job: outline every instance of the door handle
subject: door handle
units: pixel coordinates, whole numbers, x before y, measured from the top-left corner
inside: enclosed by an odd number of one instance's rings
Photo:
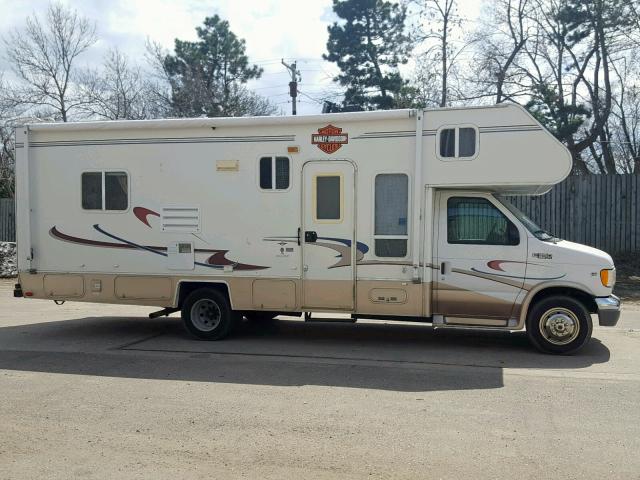
[[[301,244],[301,230],[300,226],[297,230],[297,245],[300,246]]]
[[[445,274],[451,273],[451,263],[447,261],[445,262],[441,262],[440,271],[442,275],[447,275]]]

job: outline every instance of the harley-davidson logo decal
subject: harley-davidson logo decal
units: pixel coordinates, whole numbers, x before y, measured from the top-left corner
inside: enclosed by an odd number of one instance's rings
[[[341,146],[348,143],[348,133],[342,133],[342,129],[328,124],[326,127],[318,129],[318,134],[312,134],[312,144],[317,146],[324,152],[331,155],[341,148]]]

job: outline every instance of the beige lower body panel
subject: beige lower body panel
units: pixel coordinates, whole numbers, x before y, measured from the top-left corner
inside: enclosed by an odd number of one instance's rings
[[[170,275],[166,276],[62,273],[45,273],[31,274],[23,272],[19,275],[23,292],[29,292],[32,298],[154,306],[159,307],[175,307],[178,302],[177,296],[181,282],[193,282],[225,284],[228,288],[233,308],[237,310],[267,310],[283,312],[298,312],[303,310],[324,311],[341,311],[366,315],[423,317],[431,315],[429,301],[432,295],[432,283],[415,284],[405,281],[381,280],[358,280],[355,289],[355,309],[342,304],[346,292],[353,292],[352,282],[326,281],[307,281],[304,287],[314,292],[315,304],[304,306],[302,296],[303,288],[301,279],[278,279],[224,276],[214,277]],[[495,317],[495,311],[510,311],[507,305],[497,305],[498,299],[473,292],[449,290],[451,297],[440,295],[441,306],[446,307],[448,301],[456,304],[455,313],[435,312],[452,318],[451,324],[464,324],[464,318]],[[504,321],[475,321],[476,325],[497,326],[505,323]],[[514,309],[518,313],[521,305],[516,305]],[[460,303],[464,304],[464,312],[460,310]],[[506,320],[510,317],[506,315],[501,320]]]
[[[63,273],[47,274],[41,273],[33,274],[22,272],[19,279],[23,292],[30,292],[32,298],[78,301],[100,303],[114,303],[163,307],[174,307],[177,303],[177,295],[180,282],[222,283],[228,286],[233,307],[237,310],[267,310],[289,312],[314,309],[318,311],[344,311],[361,314],[399,316],[425,316],[424,299],[430,296],[430,284],[415,284],[404,281],[380,280],[359,280],[356,287],[355,309],[345,304],[345,292],[353,292],[352,282],[308,281],[305,288],[314,292],[314,305],[303,306],[301,279],[277,279],[227,276],[211,277],[171,275],[167,276]]]
[[[441,283],[436,283],[435,287],[437,290],[437,300],[436,305],[437,313],[450,317],[481,317],[510,318],[514,308],[514,301],[508,301],[489,295],[479,293],[475,291],[468,290]]]
[[[430,282],[425,284],[384,280],[359,280],[357,287],[357,314],[400,316],[425,316],[424,305],[424,299],[430,297]]]
[[[354,282],[349,280],[305,280],[302,285],[304,298],[303,305],[304,309],[324,310],[353,311],[354,307]]]

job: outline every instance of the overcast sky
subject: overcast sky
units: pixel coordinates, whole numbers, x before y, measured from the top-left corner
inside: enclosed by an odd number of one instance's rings
[[[280,63],[281,57],[288,61],[296,60],[303,76],[299,89],[304,95],[299,96],[299,114],[320,112],[321,104],[317,100],[340,90],[331,81],[336,72],[335,65],[322,61],[322,54],[326,52],[327,26],[335,21],[330,0],[91,0],[62,0],[67,5],[96,22],[100,41],[79,60],[79,64],[99,65],[108,48],[116,46],[135,60],[143,63],[144,46],[147,38],[160,43],[167,48],[172,48],[174,39],[195,40],[195,26],[202,24],[204,17],[216,14],[229,21],[232,31],[246,40],[247,53],[252,61],[265,69],[261,79],[250,83],[250,87],[275,103],[287,113],[291,110],[288,94],[288,74]],[[49,3],[45,0],[0,0],[0,35],[5,36],[10,28],[23,25],[26,16],[44,11]],[[481,0],[459,0],[461,15],[472,21],[479,15]],[[3,58],[0,62],[0,69],[6,70],[10,67]]]

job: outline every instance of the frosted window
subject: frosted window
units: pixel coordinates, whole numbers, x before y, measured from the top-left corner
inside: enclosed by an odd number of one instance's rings
[[[289,186],[289,179],[290,175],[289,168],[289,157],[276,157],[276,182],[275,189],[287,189]]]
[[[375,226],[374,233],[377,235],[407,235],[407,227],[408,191],[408,177],[404,174],[381,174],[376,176],[375,183]]]
[[[405,257],[407,253],[408,233],[408,224],[407,220],[408,210],[408,176],[404,174],[380,174],[375,177],[375,213],[374,232],[375,254],[379,257]]]
[[[375,239],[375,255],[378,257],[405,257],[407,253],[407,239]]]

